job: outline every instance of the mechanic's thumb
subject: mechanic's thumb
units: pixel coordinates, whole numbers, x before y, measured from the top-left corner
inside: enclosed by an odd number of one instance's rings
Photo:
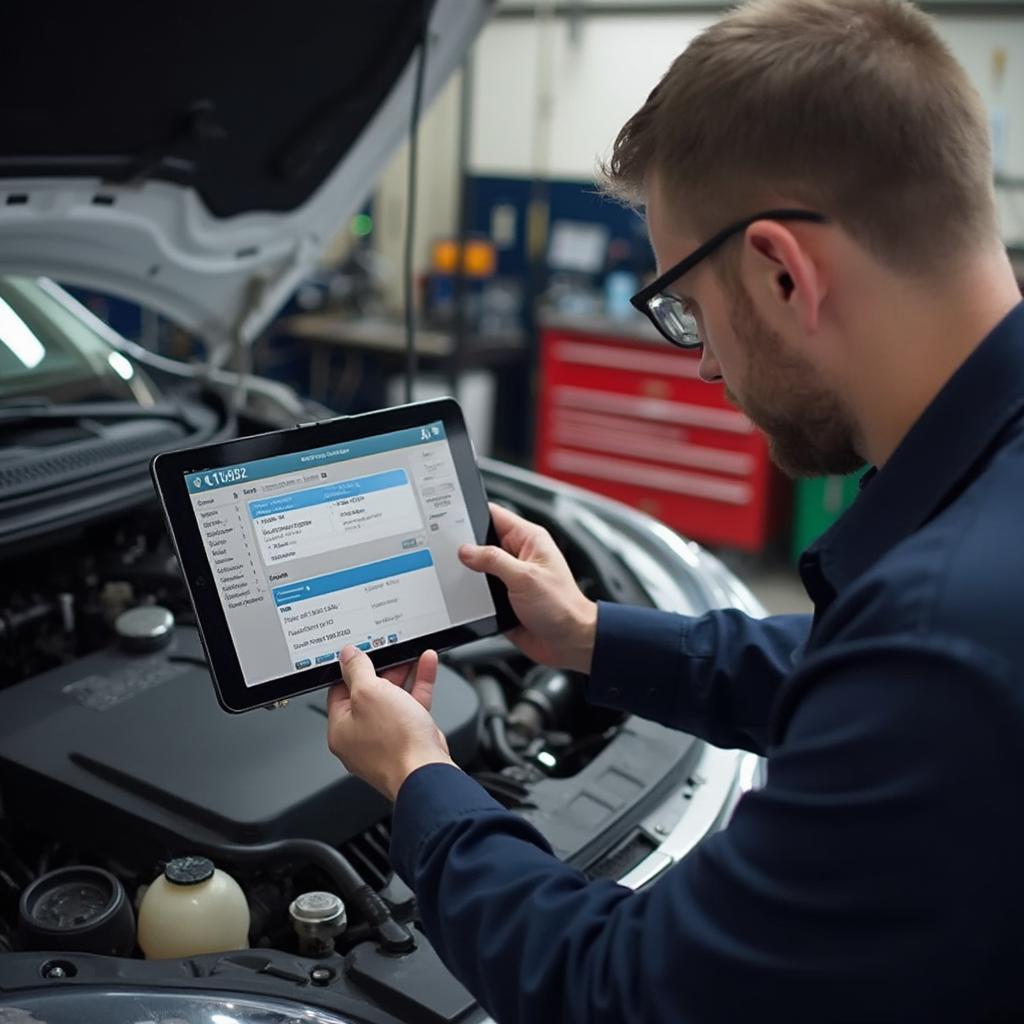
[[[490,574],[496,576],[507,586],[511,586],[525,571],[525,565],[518,559],[498,546],[465,544],[459,548],[459,558],[466,566],[476,571]]]
[[[343,678],[353,696],[360,690],[372,685],[376,681],[377,675],[375,667],[367,654],[353,645],[346,645],[341,652],[341,664]]]

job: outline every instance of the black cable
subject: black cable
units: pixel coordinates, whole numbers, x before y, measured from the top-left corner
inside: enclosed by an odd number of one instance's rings
[[[403,268],[406,344],[406,366],[405,399],[408,404],[413,401],[414,382],[417,374],[417,356],[415,344],[414,250],[418,161],[418,130],[421,111],[428,41],[429,8],[431,4],[425,3],[422,17],[422,30],[417,61],[411,114],[407,192],[407,217]]]
[[[13,847],[4,838],[0,836],[0,855],[3,859],[0,870],[10,877],[13,883],[20,888],[24,888],[32,882],[36,876],[24,861],[18,856]]]
[[[505,717],[507,710],[507,704],[499,681],[491,675],[478,675],[473,682],[481,704],[482,716],[484,720],[486,741],[494,757],[504,765],[522,766],[525,762],[512,748],[508,736]]]
[[[453,296],[454,312],[452,338],[453,344],[448,373],[449,394],[453,397],[459,397],[459,385],[465,361],[467,326],[467,279],[466,254],[470,225],[472,191],[469,170],[472,82],[472,61],[468,57],[463,61],[459,105],[459,133],[458,156],[459,203],[457,234],[457,259],[453,284]]]
[[[513,750],[509,741],[505,719],[494,715],[487,719],[486,726],[494,754],[503,764],[511,766],[522,766],[526,763],[525,759]]]
[[[268,863],[299,860],[314,864],[327,874],[338,888],[339,894],[369,922],[379,943],[390,953],[406,953],[415,946],[414,938],[407,928],[394,919],[389,906],[363,879],[345,856],[338,850],[326,843],[318,840],[293,838],[266,843],[249,845],[206,842],[192,842],[192,847],[220,861],[246,867],[265,868]]]

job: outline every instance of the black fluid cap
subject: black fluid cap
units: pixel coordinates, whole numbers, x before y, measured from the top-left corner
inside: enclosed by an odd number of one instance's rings
[[[190,856],[173,859],[167,864],[164,871],[164,877],[174,885],[194,885],[204,882],[213,876],[215,868],[214,863],[208,858],[200,856]]]
[[[39,877],[24,891],[20,899],[18,924],[15,935],[17,947],[31,951],[52,950],[93,953],[108,956],[129,957],[135,946],[135,919],[133,909],[119,880],[104,869],[88,866],[73,866],[53,871]],[[66,963],[54,966],[65,971],[64,977],[70,977]]]

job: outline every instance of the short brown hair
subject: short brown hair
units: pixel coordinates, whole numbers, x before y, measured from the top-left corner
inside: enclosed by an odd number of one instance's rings
[[[750,0],[701,33],[673,64],[643,106],[622,128],[604,170],[604,188],[629,202],[641,202],[653,171],[673,208],[703,233],[715,230],[726,219],[754,212],[759,204],[798,201],[830,215],[883,262],[905,271],[927,271],[947,264],[963,251],[998,239],[988,124],[980,97],[926,15],[904,0]]]

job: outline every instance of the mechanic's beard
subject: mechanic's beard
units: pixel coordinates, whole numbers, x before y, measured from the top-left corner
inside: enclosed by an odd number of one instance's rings
[[[864,460],[855,451],[853,422],[838,396],[824,388],[816,381],[814,368],[801,357],[786,351],[782,337],[770,329],[758,314],[744,287],[738,283],[728,289],[731,306],[731,326],[749,354],[747,378],[742,401],[729,391],[728,396],[768,437],[770,456],[783,472],[792,477],[844,475],[862,467]]]

